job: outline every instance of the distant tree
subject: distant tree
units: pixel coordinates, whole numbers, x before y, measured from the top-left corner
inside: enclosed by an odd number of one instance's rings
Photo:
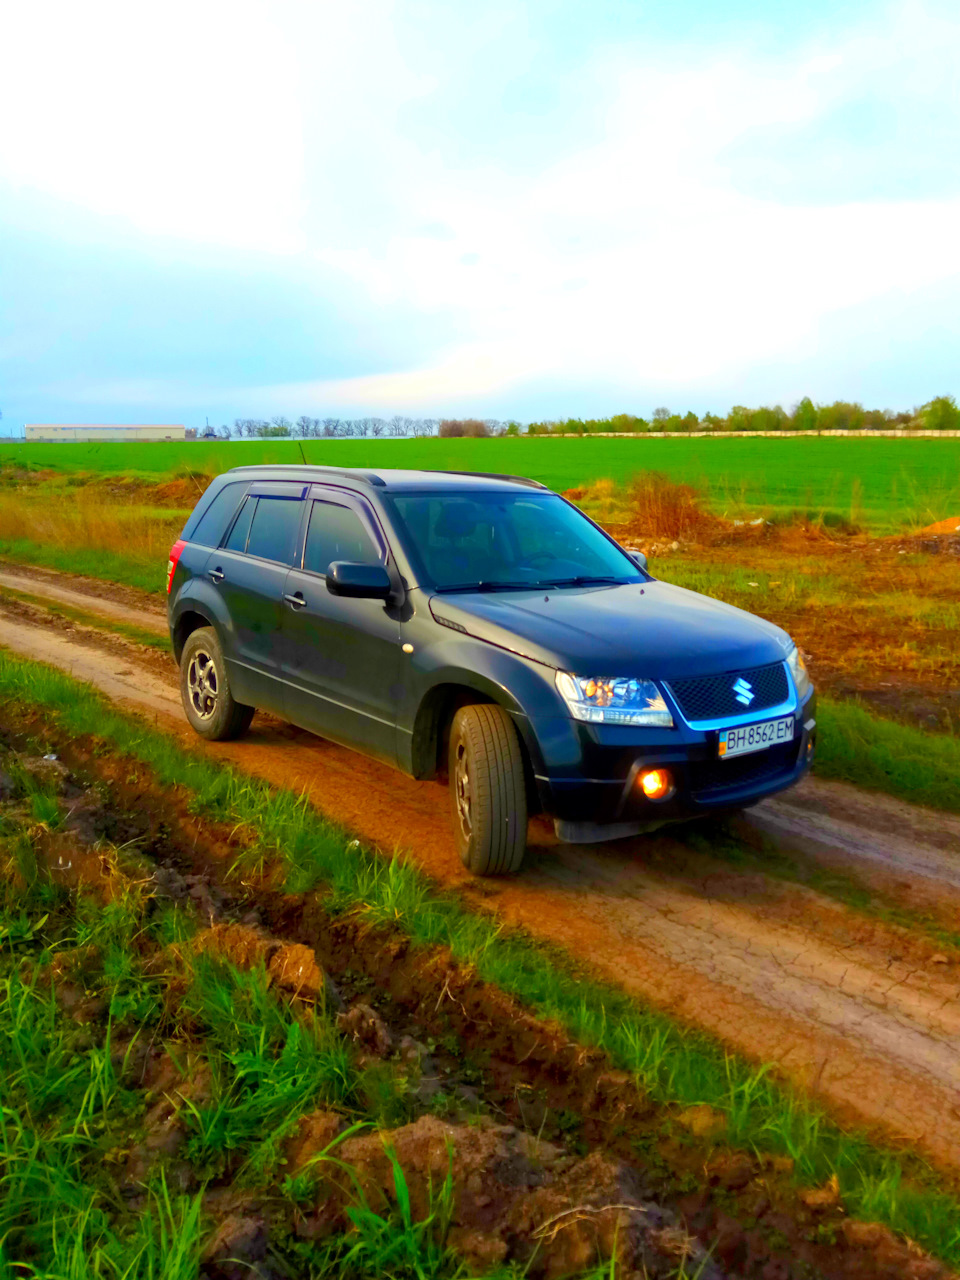
[[[340,418],[324,418],[322,422],[323,437],[327,438],[331,438],[335,437],[339,434]]]
[[[666,407],[662,407],[655,408],[652,414],[652,422],[659,424],[665,422],[670,416],[670,410]],[[663,429],[658,426],[658,430]]]
[[[709,431],[724,430],[727,424],[725,419],[715,414],[708,412],[703,417],[701,421],[702,428]]]
[[[700,425],[700,421],[698,415],[691,411],[684,415],[682,422],[682,429],[688,431],[696,431]]]
[[[749,430],[766,432],[781,430],[788,422],[787,414],[780,405],[770,407],[761,407],[749,412]]]
[[[597,422],[596,429],[615,432],[634,433],[648,430],[648,424],[643,418],[627,413],[622,413],[612,416],[609,420]]]
[[[864,411],[863,422],[864,428],[876,430],[882,429],[888,427],[890,417],[889,412],[885,410],[874,409]]]
[[[439,423],[439,436],[443,438],[459,438],[463,437],[486,438],[490,433],[486,422],[476,419],[444,419]]]
[[[228,425],[224,424],[217,429],[216,434],[219,439],[226,441],[231,439],[231,429]]]
[[[309,438],[312,427],[312,420],[309,416],[301,415],[296,421],[293,428],[293,434],[300,438]]]
[[[751,412],[747,407],[738,405],[732,407],[727,417],[727,429],[734,431],[745,431],[750,429]]]
[[[819,406],[818,411],[818,425],[821,430],[859,430],[863,427],[864,413],[862,406],[858,403],[836,401],[829,405]]]
[[[354,436],[356,433],[356,424],[351,420],[342,420],[340,426],[340,436],[345,438]]]
[[[375,438],[382,437],[388,425],[384,419],[374,417],[370,419],[370,434]]]
[[[791,427],[796,430],[816,430],[818,425],[818,411],[809,397],[803,397],[794,408],[791,417]]]
[[[960,409],[957,405],[956,399],[952,396],[939,396],[922,406],[917,415],[925,430],[960,430]]]

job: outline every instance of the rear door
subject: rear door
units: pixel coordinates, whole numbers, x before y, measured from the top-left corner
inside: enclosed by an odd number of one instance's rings
[[[229,630],[221,637],[234,696],[241,702],[284,714],[281,610],[286,576],[298,553],[306,485],[274,484],[252,484],[221,547],[208,557],[206,573],[221,596],[230,620]]]
[[[302,563],[287,573],[283,607],[284,656],[286,687],[286,718],[302,727],[395,764],[400,644],[399,610],[394,604],[380,600],[343,598],[331,594],[326,587],[326,571],[334,560],[388,565],[389,554],[385,538],[372,510],[358,495],[314,485],[308,497]]]

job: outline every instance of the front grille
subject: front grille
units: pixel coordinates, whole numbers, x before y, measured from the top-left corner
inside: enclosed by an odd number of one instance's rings
[[[691,762],[689,766],[689,787],[695,798],[715,798],[718,794],[791,771],[796,767],[800,742],[795,740],[765,749],[767,750],[729,759],[718,758],[704,761]]]
[[[789,693],[786,671],[783,662],[779,662],[721,675],[688,678],[669,682],[668,686],[687,722],[725,718],[763,711],[786,701]],[[738,700],[734,685],[741,680],[750,684],[754,696],[747,706]]]

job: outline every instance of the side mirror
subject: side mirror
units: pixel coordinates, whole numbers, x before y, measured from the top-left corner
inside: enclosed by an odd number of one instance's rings
[[[392,594],[392,586],[388,570],[382,565],[338,561],[330,564],[327,570],[326,579],[327,588],[330,593],[338,596],[351,598],[386,599]]]
[[[648,566],[646,556],[642,551],[634,550],[628,550],[627,554],[640,568],[646,571]]]

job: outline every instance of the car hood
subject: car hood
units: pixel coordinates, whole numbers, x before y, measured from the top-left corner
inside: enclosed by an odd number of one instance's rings
[[[581,675],[610,676],[638,676],[663,679],[721,673],[784,659],[792,644],[784,630],[756,616],[706,596],[653,579],[641,584],[498,593],[434,594],[429,603],[433,616],[475,637],[543,663]]]

